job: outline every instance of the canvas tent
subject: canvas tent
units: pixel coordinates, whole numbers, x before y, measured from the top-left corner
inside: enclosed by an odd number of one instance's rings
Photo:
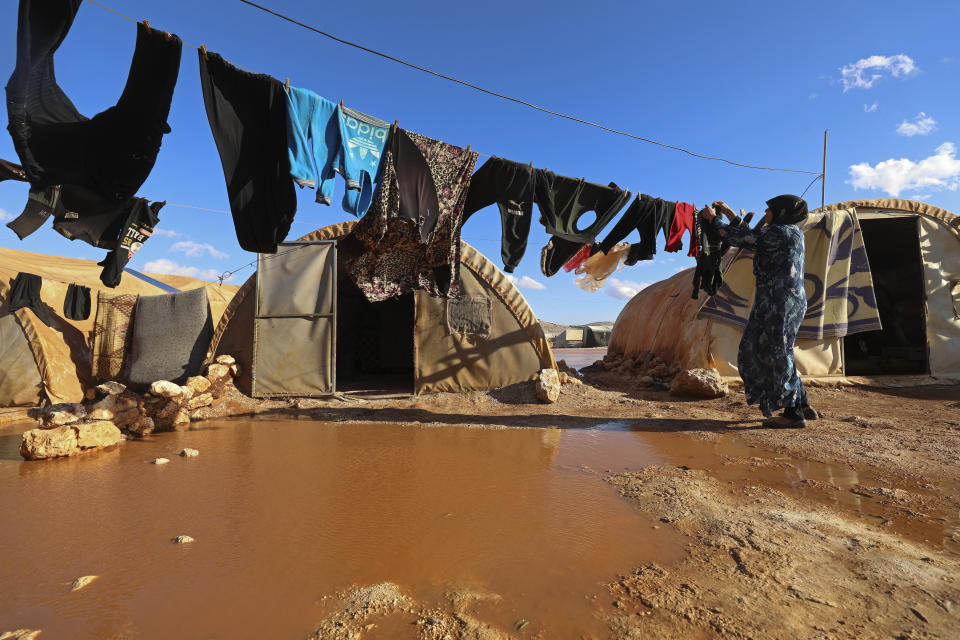
[[[802,375],[820,377],[924,376],[935,381],[960,381],[960,217],[937,207],[909,200],[877,199],[840,202],[813,213],[806,227],[808,313],[795,346],[796,363]],[[691,299],[692,270],[686,270],[640,291],[622,310],[614,326],[610,352],[636,356],[648,350],[684,368],[715,367],[725,376],[737,376],[736,359],[743,324],[752,302],[753,279],[750,253],[731,254],[726,258],[725,285],[710,301],[702,292],[698,299]],[[823,239],[825,217],[849,211],[860,230],[830,241],[826,259],[811,265],[811,247]],[[856,250],[854,240],[859,232],[869,265],[865,272],[857,267],[864,254]],[[823,312],[832,303],[834,314]],[[874,326],[877,316],[883,328]]]
[[[323,265],[323,243],[347,236],[355,222],[344,222],[319,229],[290,245],[313,246],[317,271],[286,269],[290,276],[266,281],[254,275],[237,292],[215,330],[211,346],[211,355],[229,354],[237,358],[242,370],[236,384],[248,394],[263,382],[259,358],[266,356],[269,367],[285,360],[293,370],[308,372],[318,393],[331,378],[335,378],[337,391],[364,390],[407,392],[485,390],[534,379],[540,369],[557,367],[541,326],[520,292],[490,260],[464,242],[460,261],[464,300],[455,302],[433,297],[421,291],[376,303],[369,303],[341,268]],[[279,309],[299,314],[299,327],[287,332],[270,330],[262,306],[265,300],[290,299],[310,289],[308,309]],[[284,371],[272,370],[268,375],[269,395],[283,395],[283,384],[302,385],[303,380],[283,379]],[[323,283],[322,270],[336,278],[335,287]],[[304,254],[278,255],[281,262]],[[329,323],[327,310],[335,309],[335,321]],[[303,395],[309,390],[299,386],[293,395]],[[316,321],[304,321],[307,311]],[[318,370],[331,372],[317,376]],[[316,294],[317,288],[329,293]]]
[[[114,289],[105,289],[99,279],[101,268],[93,261],[58,257],[5,248],[0,248],[0,391],[0,407],[30,406],[45,402],[78,402],[95,382],[91,376],[90,340],[97,309],[97,291],[155,296],[169,292],[170,288],[183,291],[206,286],[213,321],[217,322],[238,288],[233,285],[221,285],[185,276],[153,274],[146,275],[154,284],[131,273],[125,273],[119,286]],[[8,296],[11,284],[19,272],[31,273],[42,277],[41,299],[54,326],[50,327],[39,320],[32,310],[24,308],[10,314]],[[76,321],[64,318],[64,302],[69,283],[87,286],[91,291],[91,311],[88,319]]]
[[[608,346],[613,326],[606,324],[589,325],[575,326],[566,329],[554,337],[553,343],[556,348],[587,348]]]

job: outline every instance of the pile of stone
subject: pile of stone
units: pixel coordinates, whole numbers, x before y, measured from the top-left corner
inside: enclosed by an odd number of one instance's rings
[[[636,358],[619,354],[608,353],[599,364],[606,371],[627,377],[632,377],[638,386],[655,390],[670,391],[671,395],[710,398],[724,397],[729,391],[729,387],[715,368],[697,368],[685,370],[670,365],[650,351],[646,351]]]
[[[671,366],[664,360],[649,351],[645,351],[640,356],[635,357],[611,353],[606,354],[600,364],[604,370],[621,375],[635,378],[634,382],[639,386],[660,390],[668,390],[673,379],[680,372],[679,368]]]
[[[239,373],[239,367],[232,356],[222,355],[206,368],[205,375],[189,377],[183,386],[164,380],[153,382],[145,393],[140,394],[117,382],[104,382],[89,393],[89,399],[83,403],[67,403],[31,410],[30,415],[37,420],[39,428],[24,432],[19,454],[28,460],[69,456],[115,445],[124,439],[123,433],[142,437],[151,433],[183,429],[192,422],[216,416],[216,406],[234,387],[233,380]]]

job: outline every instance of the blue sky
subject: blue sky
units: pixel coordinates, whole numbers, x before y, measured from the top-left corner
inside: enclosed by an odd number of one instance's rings
[[[919,199],[960,213],[960,110],[960,47],[956,38],[960,2],[807,2],[544,3],[489,0],[483,3],[306,1],[262,0],[267,6],[342,37],[453,76],[566,113],[707,154],[758,165],[820,170],[823,129],[830,129],[826,201],[893,196]],[[810,176],[750,170],[699,159],[533,111],[322,38],[234,0],[105,0],[104,4],[218,52],[237,64],[278,77],[430,137],[597,182],[614,182],[635,191],[699,204],[721,198],[737,208],[762,210],[764,200],[780,193],[800,193]],[[139,194],[147,198],[216,209],[228,209],[224,178],[206,119],[199,84],[195,50],[186,47],[166,135],[156,167]],[[122,91],[135,41],[134,24],[86,2],[57,57],[58,80],[83,113],[92,115],[112,105]],[[525,295],[541,319],[569,323],[614,319],[634,290],[693,265],[685,250],[622,270],[597,293],[582,292],[565,272],[548,279],[539,272],[539,255],[548,235],[535,223],[524,260],[517,271]],[[255,259],[238,247],[229,215],[166,206],[157,233],[135,257],[131,267],[210,277]],[[104,252],[43,229],[21,243],[11,231],[0,226],[0,246],[99,260]],[[475,215],[464,228],[464,238],[499,263],[500,223],[496,206]],[[313,193],[304,189],[290,239],[349,217],[338,207],[313,204]],[[17,2],[6,0],[0,10],[0,75],[14,67]],[[19,213],[27,196],[25,184],[0,182],[0,218]],[[9,136],[0,134],[0,157],[17,160]],[[819,183],[806,196],[819,205]],[[247,267],[234,280],[241,283],[252,271]]]

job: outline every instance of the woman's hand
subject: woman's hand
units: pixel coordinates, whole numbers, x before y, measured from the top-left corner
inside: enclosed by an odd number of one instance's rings
[[[726,216],[728,220],[731,220],[735,215],[734,211],[723,201],[716,201],[712,204],[721,213]]]
[[[708,222],[712,222],[715,217],[716,219],[716,213],[712,207],[706,204],[701,212],[701,216]]]

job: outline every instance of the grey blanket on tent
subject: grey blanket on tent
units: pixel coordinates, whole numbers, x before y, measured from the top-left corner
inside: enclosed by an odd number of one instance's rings
[[[167,380],[180,383],[190,376],[199,373],[213,334],[213,326],[206,288],[201,288],[165,295],[138,297],[133,317],[130,360],[128,364],[127,377],[129,382],[136,385],[145,385],[157,380]]]

